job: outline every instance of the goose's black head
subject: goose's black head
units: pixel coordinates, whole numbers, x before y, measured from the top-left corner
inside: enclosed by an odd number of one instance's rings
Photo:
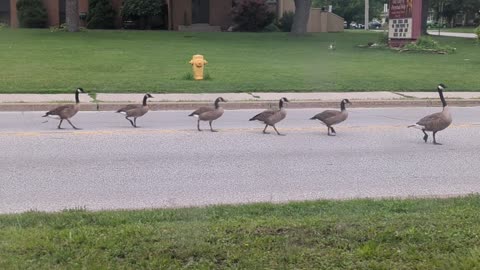
[[[343,99],[342,102],[344,104],[353,104],[348,100],[350,99]]]
[[[150,94],[148,93],[144,96],[147,98],[152,98],[154,97]]]
[[[82,89],[84,88],[78,87],[80,88],[77,88],[76,92],[79,93],[84,93],[86,92]]]
[[[442,90],[442,91],[448,87],[446,86],[442,83],[440,83],[437,87],[438,90]]]
[[[289,101],[286,97],[282,97],[284,98],[281,98],[281,101],[285,102],[289,102]]]
[[[218,97],[216,100],[217,104],[219,102],[228,102],[226,100],[221,97]]]

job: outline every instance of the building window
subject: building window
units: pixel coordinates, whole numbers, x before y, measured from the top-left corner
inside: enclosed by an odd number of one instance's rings
[[[66,0],[59,0],[59,23],[62,24],[66,23]]]
[[[10,0],[0,0],[0,23],[10,24]]]

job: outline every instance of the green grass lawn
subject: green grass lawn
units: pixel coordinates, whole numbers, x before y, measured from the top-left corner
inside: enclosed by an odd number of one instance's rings
[[[480,47],[473,40],[454,38],[435,38],[441,42],[457,48],[457,53],[450,55],[439,55],[398,53],[387,50],[357,48],[356,45],[377,41],[380,33],[356,32],[317,34],[302,38],[293,38],[284,33],[196,33],[137,31],[93,31],[77,33],[51,32],[47,30],[5,29],[0,31],[0,58],[1,64],[0,93],[48,93],[72,91],[74,87],[80,86],[92,92],[193,92],[308,91],[362,91],[395,90],[413,91],[434,90],[438,82],[444,82],[453,91],[471,91],[480,90]],[[213,79],[201,82],[186,80],[185,75],[192,70],[188,63],[192,55],[197,53],[204,54],[209,62],[207,71]],[[335,42],[337,49],[334,53],[328,49],[330,42]]]
[[[0,215],[0,269],[223,269],[227,268],[244,269],[480,269],[480,196],[470,196],[463,198],[438,199],[325,201],[292,203],[280,205],[258,204],[239,206],[219,206],[204,208],[158,210],[89,212],[81,210],[50,214],[33,212],[11,215]]]
[[[440,28],[440,31],[443,32],[449,32],[466,33],[474,33],[475,27],[457,27],[453,28]],[[438,28],[431,28],[433,29],[428,29],[434,31],[438,31]]]

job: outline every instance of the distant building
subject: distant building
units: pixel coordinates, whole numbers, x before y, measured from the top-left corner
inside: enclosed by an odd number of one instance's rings
[[[340,32],[344,31],[344,18],[341,17],[333,13],[328,11],[330,9],[324,8],[310,8],[310,14],[309,21],[307,27],[307,32]],[[286,12],[290,11],[295,12],[295,5],[294,0],[276,0],[277,8],[276,6],[278,17],[280,17]]]
[[[152,18],[154,28],[177,31],[226,31],[232,24],[231,10],[235,0],[165,0],[167,14],[160,18]],[[330,32],[343,31],[343,18],[325,10],[312,8],[308,28],[308,32]],[[42,0],[47,11],[48,15],[48,26],[57,26],[65,22],[65,0]],[[0,0],[0,22],[6,23],[15,28],[19,26],[17,17],[16,4],[17,0]],[[277,17],[281,17],[285,11],[295,11],[294,0],[267,0],[270,9],[277,14]],[[123,0],[110,0],[114,9],[118,12],[115,22],[116,28],[124,28],[136,23],[129,21],[124,21],[121,16],[121,11]],[[79,0],[79,12],[80,22],[83,27],[86,23],[85,19],[88,12],[88,0]]]
[[[231,24],[231,17],[230,13],[232,5],[232,0],[166,0],[165,2],[168,7],[168,14],[166,14],[167,19],[163,28],[170,30],[178,30],[185,26],[199,25],[205,28],[211,26],[215,29],[227,29]],[[57,26],[65,22],[65,0],[42,0],[47,11],[48,15],[48,22],[49,26]],[[0,0],[0,22],[7,23],[13,27],[18,27],[18,23],[16,9],[16,0]],[[123,22],[121,16],[122,0],[111,0],[113,8],[117,11],[117,15],[116,24],[117,28],[123,28]],[[79,16],[88,14],[88,0],[79,0]],[[81,20],[81,24],[85,26],[85,21]],[[82,16],[83,19],[86,17]]]

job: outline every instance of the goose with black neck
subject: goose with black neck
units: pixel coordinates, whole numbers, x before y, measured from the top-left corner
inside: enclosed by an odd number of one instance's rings
[[[428,115],[418,121],[416,124],[408,126],[422,130],[424,134],[423,140],[427,143],[428,139],[427,131],[433,133],[433,144],[438,145],[442,145],[436,141],[436,133],[445,129],[452,123],[452,117],[448,107],[448,105],[444,97],[443,92],[447,87],[442,83],[437,86],[437,90],[443,107],[442,111],[434,114]]]
[[[75,115],[76,115],[79,110],[79,102],[80,104],[79,95],[81,93],[85,93],[84,89],[80,87],[76,89],[75,94],[75,104],[73,104],[63,105],[56,108],[45,113],[46,114],[41,117],[47,117],[58,116],[58,118],[55,118],[60,120],[59,124],[57,127],[58,129],[62,129],[61,125],[64,120],[65,120],[76,130],[80,129],[73,125],[71,121],[69,120]]]

